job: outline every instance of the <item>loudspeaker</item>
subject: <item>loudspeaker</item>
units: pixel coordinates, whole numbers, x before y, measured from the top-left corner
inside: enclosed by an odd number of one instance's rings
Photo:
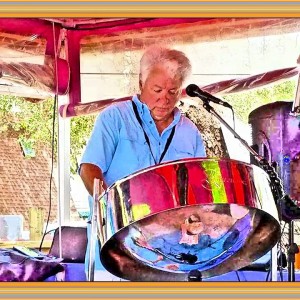
[[[87,246],[87,227],[80,227],[62,226],[61,229],[62,250],[62,254],[63,262],[80,263],[84,263]],[[59,244],[59,228],[57,228],[54,233],[52,244],[50,248],[49,255],[56,257],[60,257]]]

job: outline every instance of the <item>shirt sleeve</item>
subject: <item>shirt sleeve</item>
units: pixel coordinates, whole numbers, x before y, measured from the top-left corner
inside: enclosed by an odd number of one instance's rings
[[[119,137],[119,121],[117,109],[113,107],[109,107],[101,112],[96,119],[95,124],[90,137],[83,154],[80,164],[84,163],[88,163],[93,164],[99,167],[104,174],[109,167],[114,155],[116,147]]]

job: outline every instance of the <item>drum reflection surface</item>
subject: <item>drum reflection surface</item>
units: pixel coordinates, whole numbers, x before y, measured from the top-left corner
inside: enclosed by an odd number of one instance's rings
[[[105,268],[114,275],[133,281],[186,281],[191,270],[199,270],[204,278],[215,276],[244,267],[265,254],[276,244],[280,235],[280,228],[276,206],[271,191],[267,174],[261,169],[252,165],[232,160],[199,158],[176,161],[149,168],[129,176],[110,187],[100,201],[98,228],[100,241],[103,246],[100,252],[100,258]]]

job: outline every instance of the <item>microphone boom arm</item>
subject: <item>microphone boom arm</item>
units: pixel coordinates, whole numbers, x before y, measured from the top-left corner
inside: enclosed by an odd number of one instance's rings
[[[236,137],[243,145],[254,157],[258,162],[260,162],[265,159],[261,156],[252,148],[249,145],[231,126],[221,117],[209,103],[207,100],[203,100],[203,106],[208,112],[212,114],[234,135],[235,139]]]

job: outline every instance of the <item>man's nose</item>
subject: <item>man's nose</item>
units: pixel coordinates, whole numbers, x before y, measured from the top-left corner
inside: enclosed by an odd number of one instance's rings
[[[170,96],[167,90],[163,92],[162,96],[162,100],[166,102],[167,103],[169,103],[170,99]]]

